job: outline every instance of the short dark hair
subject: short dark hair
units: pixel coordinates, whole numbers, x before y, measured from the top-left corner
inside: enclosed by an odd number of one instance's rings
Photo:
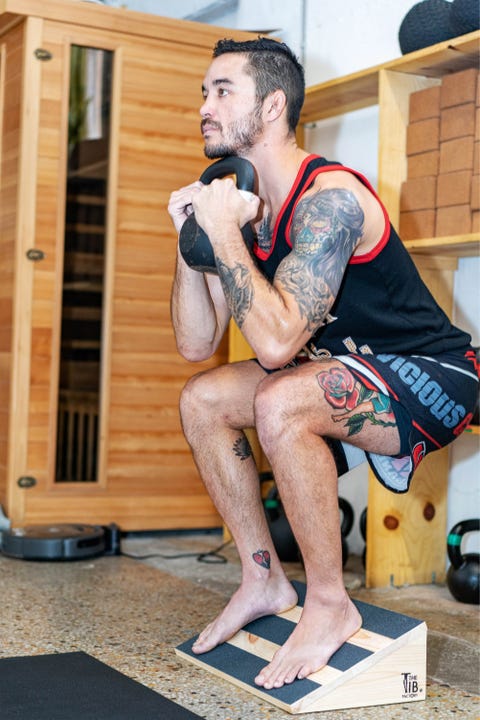
[[[238,42],[231,39],[223,39],[217,42],[213,51],[214,58],[226,53],[245,53],[247,57],[246,72],[252,76],[255,82],[257,99],[261,102],[273,91],[280,89],[285,93],[287,104],[287,119],[290,132],[294,132],[298,123],[305,96],[305,85],[304,70],[298,59],[292,51],[285,43],[264,37],[259,37],[258,39]]]

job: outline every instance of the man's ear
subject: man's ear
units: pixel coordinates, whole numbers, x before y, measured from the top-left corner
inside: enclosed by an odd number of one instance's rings
[[[286,109],[286,97],[284,92],[279,89],[269,94],[266,98],[263,105],[264,118],[266,122],[271,122],[278,119]]]

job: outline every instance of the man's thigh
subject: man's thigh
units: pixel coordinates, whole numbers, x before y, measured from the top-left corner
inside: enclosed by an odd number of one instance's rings
[[[291,422],[297,421],[302,425],[315,434],[344,441],[368,451],[390,455],[396,455],[400,452],[401,444],[394,406],[388,396],[367,386],[354,376],[347,366],[335,358],[305,362],[295,367],[269,374],[262,384],[263,389],[272,391],[279,404],[279,409],[289,417]]]

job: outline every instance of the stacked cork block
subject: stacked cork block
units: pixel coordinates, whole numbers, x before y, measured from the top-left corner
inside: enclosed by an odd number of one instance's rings
[[[402,183],[400,201],[400,234],[403,240],[466,234],[480,231],[480,74],[475,67],[443,77],[441,83],[410,94],[409,123],[407,129],[407,180]]]

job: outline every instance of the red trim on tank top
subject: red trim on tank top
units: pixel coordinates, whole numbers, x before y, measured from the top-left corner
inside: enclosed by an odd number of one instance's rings
[[[278,227],[284,213],[292,197],[297,190],[303,175],[305,167],[311,160],[318,156],[310,155],[303,160],[299,169],[294,183],[287,197],[284,202],[280,211],[277,217],[272,236],[272,244],[268,253],[262,250],[255,240],[253,248],[254,253],[260,260],[265,261],[271,256],[274,250],[277,238]],[[292,247],[288,237],[287,242],[291,248]]]
[[[303,184],[301,192],[292,210],[291,216],[288,222],[285,233],[285,238],[288,246],[292,247],[290,236],[290,231],[295,209],[305,190],[311,184],[318,174],[325,172],[340,171],[344,171],[349,172],[359,179],[373,195],[378,202],[382,210],[385,221],[385,227],[379,242],[369,252],[351,257],[348,264],[358,264],[370,262],[381,252],[387,243],[390,235],[390,220],[386,209],[373,187],[366,177],[354,169],[341,165],[333,165],[317,168],[311,171]],[[254,252],[257,257],[264,261],[268,259],[273,252],[276,243],[278,227],[284,212],[292,196],[296,191],[299,185],[305,166],[313,159],[320,156],[312,154],[305,158],[300,167],[294,184],[291,189],[287,198],[284,203],[278,216],[275,225],[272,238],[272,245],[268,253],[262,251],[256,243],[254,245]]]

